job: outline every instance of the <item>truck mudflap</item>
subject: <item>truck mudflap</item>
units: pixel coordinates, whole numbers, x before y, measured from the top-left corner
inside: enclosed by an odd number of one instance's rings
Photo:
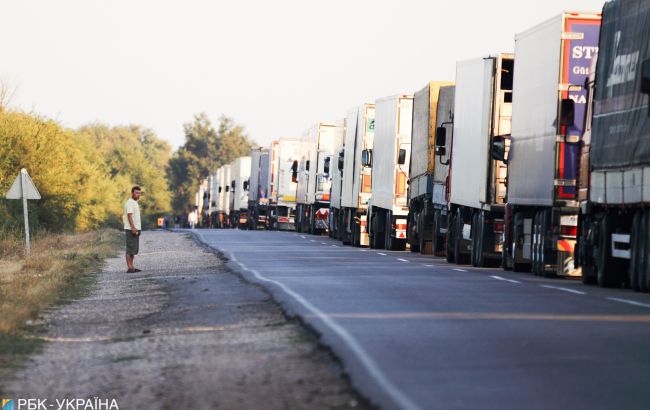
[[[569,252],[573,253],[576,244],[576,240],[574,239],[563,239],[561,238],[557,240],[557,245],[556,249],[559,251],[565,252]]]
[[[328,223],[329,213],[329,209],[327,208],[320,208],[316,211],[315,216],[315,228],[318,229],[329,229]]]
[[[395,224],[395,238],[400,239],[406,239],[407,237],[407,219],[396,219]]]
[[[359,219],[360,229],[360,246],[369,246],[369,237],[367,227],[367,215],[362,215]]]

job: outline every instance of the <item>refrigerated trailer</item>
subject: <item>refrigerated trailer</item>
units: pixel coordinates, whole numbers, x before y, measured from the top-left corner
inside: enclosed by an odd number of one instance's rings
[[[408,237],[411,251],[418,251],[424,254],[431,254],[433,250],[440,251],[443,241],[439,240],[437,232],[434,239],[434,230],[439,232],[442,212],[446,215],[446,201],[444,201],[444,188],[446,181],[446,171],[447,166],[440,157],[442,150],[436,150],[435,141],[435,132],[437,125],[438,106],[439,100],[447,109],[443,111],[442,116],[447,119],[451,116],[447,112],[449,105],[449,99],[442,92],[442,87],[451,86],[453,82],[443,81],[432,81],[422,89],[414,94],[412,123],[411,154],[408,194],[409,203],[408,228]],[[442,196],[443,201],[433,202],[434,191]],[[442,178],[436,178],[435,169],[444,166],[445,172],[437,174]],[[453,97],[453,87],[451,93]]]
[[[231,210],[230,214],[231,228],[245,228],[247,225],[248,199],[248,181],[250,177],[251,167],[251,156],[237,158],[231,165],[232,172],[231,191]]]
[[[303,154],[298,169],[296,219],[296,231],[318,234],[328,229],[329,199],[331,183],[331,177],[325,173],[325,159],[333,154],[335,142],[335,125],[331,123],[318,123],[304,132],[302,139]]]
[[[588,283],[596,282],[605,287],[629,284],[633,289],[646,292],[650,290],[650,212],[650,112],[648,103],[650,91],[650,0],[614,0],[604,4],[603,9],[595,83],[592,94],[593,98],[591,123],[582,147],[586,154],[581,157],[589,161],[589,173],[580,173],[581,186],[588,185],[588,196],[579,203],[577,259],[582,269],[583,280]]]
[[[516,70],[513,83],[512,127],[508,157],[507,206],[505,224],[505,244],[503,251],[503,266],[518,271],[532,270],[535,275],[552,276],[558,275],[577,276],[581,272],[574,268],[574,248],[576,239],[578,207],[576,182],[578,169],[579,150],[586,110],[586,93],[584,85],[589,73],[592,58],[596,56],[601,14],[565,12],[515,36]]]
[[[329,218],[328,223],[329,227],[328,231],[330,237],[341,240],[342,231],[341,227],[342,223],[342,211],[341,202],[343,175],[343,165],[342,161],[344,150],[346,122],[345,118],[335,121],[335,144],[333,154],[326,159],[325,169],[325,173],[329,175],[331,179]]]
[[[385,248],[391,250],[404,250],[407,243],[407,220],[408,214],[407,183],[409,166],[412,122],[413,94],[401,94],[376,100],[374,141],[372,150],[364,150],[361,156],[366,158],[362,163],[371,167],[371,196],[368,207],[369,231],[370,247],[375,248]]]
[[[489,260],[501,260],[502,233],[506,193],[507,168],[504,162],[492,158],[491,148],[494,140],[510,133],[513,71],[515,66],[513,54],[503,53],[457,63],[451,158],[449,176],[450,182],[448,212],[449,216],[446,251],[447,260],[461,264],[469,262],[476,266],[484,266]],[[446,145],[446,128],[441,127],[437,130],[436,145],[441,146]]]
[[[373,147],[375,120],[375,104],[366,103],[349,111],[346,117],[345,140],[344,144],[343,157],[338,160],[337,167],[342,169],[341,194],[341,204],[340,237],[343,243],[355,246],[369,246],[369,240],[367,226],[367,215],[368,203],[371,193],[371,167],[362,163],[362,151],[370,152]]]
[[[217,179],[218,185],[217,191],[218,195],[217,200],[217,209],[216,224],[212,227],[221,228],[225,228],[229,227],[230,201],[231,168],[229,163],[220,167],[217,173],[218,177]]]
[[[301,138],[283,137],[274,142],[276,149],[270,162],[271,168],[270,209],[269,228],[281,230],[293,230],[295,221],[296,197],[297,184],[293,170],[297,169],[297,165],[301,150]]]
[[[269,149],[265,148],[256,148],[251,151],[251,167],[250,178],[248,186],[248,229],[254,230],[260,228],[266,228],[269,206],[269,201],[267,189],[269,185]]]

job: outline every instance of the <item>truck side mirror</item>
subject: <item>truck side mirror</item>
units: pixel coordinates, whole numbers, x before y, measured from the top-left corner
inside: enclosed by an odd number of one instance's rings
[[[291,168],[291,172],[292,174],[291,179],[292,183],[297,183],[298,171],[298,161],[296,160],[294,160],[292,165]]]
[[[218,193],[221,193],[222,192],[222,188],[221,185],[218,189]]]
[[[650,59],[648,59],[644,61],[643,60],[641,72],[642,73],[641,84],[641,93],[648,94],[650,94]]]
[[[491,156],[493,160],[501,161],[507,164],[509,159],[506,156],[506,139],[501,136],[495,136],[492,142],[491,152]]]
[[[560,125],[566,127],[574,125],[575,107],[575,102],[571,99],[567,98],[561,100],[561,108],[560,106],[561,114]]]
[[[338,170],[342,172],[344,167],[344,154],[342,151],[339,155],[338,160]]]
[[[399,150],[398,159],[398,164],[400,165],[404,165],[406,160],[406,151],[405,149],[401,149]]]
[[[436,128],[436,136],[435,143],[436,147],[445,147],[446,145],[446,128],[443,126],[441,126]]]
[[[249,181],[247,180],[248,181],[244,181],[243,185],[243,189],[246,191],[248,191],[249,187]]]
[[[230,188],[231,187],[227,186],[225,188],[225,192],[229,192]]]
[[[641,75],[642,75],[641,82],[641,93],[650,94],[650,59],[646,59],[642,64]],[[650,117],[650,104],[648,114]]]
[[[324,159],[323,170],[324,170],[324,174],[325,176],[329,176],[330,172],[330,169],[331,157],[328,157]]]
[[[308,171],[310,170],[310,160],[307,160],[305,166],[305,170]]]
[[[234,190],[236,185],[236,181],[234,180],[232,181],[231,182],[231,189]]]
[[[370,149],[364,149],[362,152],[362,165],[365,167],[371,167],[372,165],[372,150]]]

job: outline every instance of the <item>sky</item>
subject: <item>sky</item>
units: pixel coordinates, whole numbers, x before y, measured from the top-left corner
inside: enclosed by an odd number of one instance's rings
[[[157,1],[141,0],[7,0],[0,3],[2,50],[0,79],[16,91],[11,103],[20,109],[37,112],[74,128],[94,121],[112,125],[139,124],[152,129],[175,148],[183,144],[183,124],[192,120],[193,115],[205,111],[215,124],[223,113],[245,127],[250,138],[263,146],[282,136],[298,136],[315,122],[342,119],[350,108],[385,96],[418,91],[431,80],[454,80],[455,62],[500,52],[514,52],[514,35],[567,10],[601,12],[603,0],[494,0],[490,1],[444,0],[333,0],[323,1],[293,0],[212,0]]]

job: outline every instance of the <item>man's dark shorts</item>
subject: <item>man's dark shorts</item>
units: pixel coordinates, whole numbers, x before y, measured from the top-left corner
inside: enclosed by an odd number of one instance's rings
[[[137,231],[137,235],[133,235],[130,230],[125,230],[126,244],[126,254],[131,255],[137,255],[139,251],[139,239],[141,231]]]

